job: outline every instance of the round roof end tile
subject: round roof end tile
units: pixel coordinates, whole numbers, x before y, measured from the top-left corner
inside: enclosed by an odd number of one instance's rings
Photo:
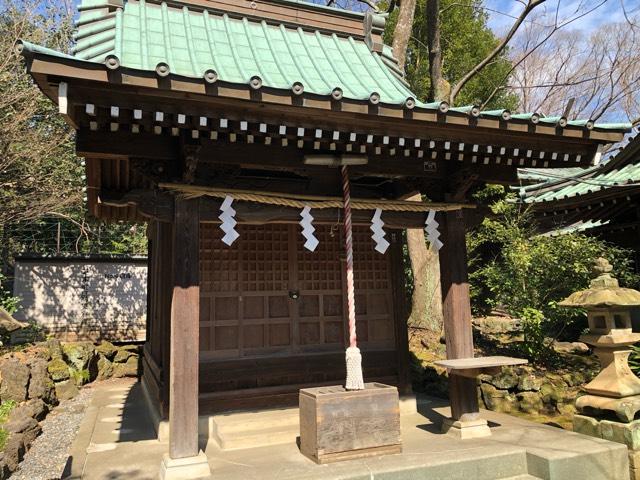
[[[155,68],[156,74],[160,77],[167,77],[170,73],[170,68],[168,64],[164,62],[159,62]]]

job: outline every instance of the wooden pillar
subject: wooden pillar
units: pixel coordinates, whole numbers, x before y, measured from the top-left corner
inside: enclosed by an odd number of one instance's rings
[[[412,392],[410,373],[410,358],[408,328],[407,322],[408,318],[407,298],[405,284],[405,274],[403,258],[403,248],[404,242],[402,230],[393,230],[390,236],[391,242],[390,252],[392,289],[393,300],[393,312],[395,329],[397,361],[398,369],[398,389],[401,395],[411,394]]]
[[[170,361],[170,410],[169,414],[170,430],[170,458],[175,459],[198,456],[198,392],[199,332],[199,228],[198,201],[176,198],[173,230],[174,244],[172,263],[173,275],[173,286],[171,310]]]
[[[440,218],[440,229],[443,246],[440,252],[440,264],[443,304],[444,330],[446,342],[447,359],[470,358],[474,356],[471,309],[467,267],[467,256],[463,210],[457,210],[444,213]],[[449,375],[449,393],[453,420],[468,421],[477,419],[479,415],[476,378],[468,378],[458,375]]]

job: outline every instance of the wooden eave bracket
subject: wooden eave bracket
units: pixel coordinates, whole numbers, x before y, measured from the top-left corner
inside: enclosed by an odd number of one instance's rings
[[[31,61],[31,72],[42,89],[47,87],[40,82],[51,76],[57,79],[66,79],[71,88],[76,80],[82,82],[86,88],[87,82],[116,85],[153,96],[163,97],[163,103],[169,98],[178,101],[182,97],[200,101],[204,99],[218,99],[222,102],[237,101],[239,106],[252,104],[259,108],[272,106],[277,113],[279,109],[293,109],[300,110],[300,105],[296,103],[292,97],[274,89],[261,89],[257,98],[247,85],[225,84],[221,82],[216,85],[213,95],[203,80],[180,77],[171,77],[169,82],[170,90],[160,89],[158,78],[145,72],[122,68],[117,71],[115,76],[102,65],[49,56],[35,53]],[[475,126],[470,126],[467,118],[455,113],[439,114],[435,111],[416,109],[407,112],[399,106],[378,105],[375,114],[371,114],[368,102],[343,99],[340,103],[340,112],[348,116],[362,114],[370,118],[387,119],[391,121],[429,122],[442,127],[446,125],[456,126],[479,136],[484,129],[487,135],[514,134],[526,135],[511,127],[511,122],[496,122],[490,119],[480,119]],[[592,130],[584,132],[579,128],[565,128],[562,137],[547,127],[536,126],[535,135],[547,135],[552,142],[575,142],[592,144],[594,153],[598,143],[613,143],[619,141],[624,137],[624,133]],[[335,111],[335,104],[331,99],[311,95],[304,97],[302,105],[309,109]],[[280,110],[279,115],[287,115]]]

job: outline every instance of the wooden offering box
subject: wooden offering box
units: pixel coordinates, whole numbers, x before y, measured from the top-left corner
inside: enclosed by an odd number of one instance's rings
[[[356,391],[347,391],[341,386],[319,387],[300,390],[299,399],[300,423],[300,447],[303,454],[318,463],[326,463],[371,456],[401,452],[399,397],[397,388],[379,383],[367,383],[364,390]]]

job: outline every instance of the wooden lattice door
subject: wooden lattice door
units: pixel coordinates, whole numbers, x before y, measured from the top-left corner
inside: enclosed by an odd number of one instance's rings
[[[230,247],[221,242],[222,233],[218,225],[203,224],[201,228],[201,301],[200,346],[202,359],[220,359],[299,355],[343,351],[347,335],[345,279],[340,229],[319,224],[316,233],[320,243],[315,253],[304,249],[299,225],[272,224],[268,225],[238,225],[239,239]],[[357,227],[354,231],[355,280],[357,295],[357,317],[360,340],[365,348],[394,349],[394,331],[389,256],[376,253],[367,227]]]

